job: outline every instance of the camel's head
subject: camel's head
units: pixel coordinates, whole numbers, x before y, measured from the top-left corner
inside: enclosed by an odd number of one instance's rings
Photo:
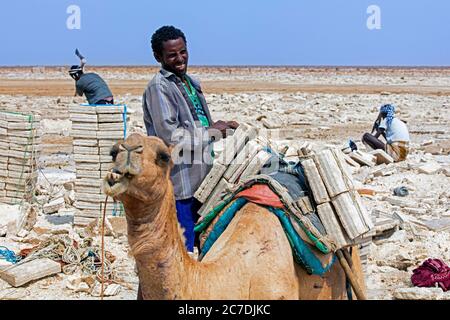
[[[111,150],[111,155],[113,158],[114,164],[111,170],[106,176],[103,182],[103,189],[106,194],[120,201],[125,202],[131,199],[150,204],[165,193],[169,180],[169,176],[171,165],[171,149],[167,147],[163,141],[155,137],[149,137],[139,134],[131,134],[125,141],[117,143]]]

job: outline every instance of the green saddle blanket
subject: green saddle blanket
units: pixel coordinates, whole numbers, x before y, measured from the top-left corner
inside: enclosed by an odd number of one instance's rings
[[[306,235],[307,235],[314,245],[323,255],[328,254],[332,256],[328,264],[323,264],[321,260],[314,252],[310,244],[303,240],[296,231],[292,223],[292,219],[286,211],[278,208],[265,207],[271,212],[277,216],[284,230],[291,247],[295,261],[304,268],[309,274],[322,275],[327,272],[331,268],[335,261],[335,255],[302,225],[300,220],[293,220],[299,224]],[[205,231],[214,219],[228,204],[232,203],[225,211],[216,222],[203,245],[199,259],[200,261],[207,254],[213,245],[226,229],[238,211],[249,202],[244,198],[235,199],[231,197],[219,205],[198,224],[194,227],[196,232],[201,232]]]

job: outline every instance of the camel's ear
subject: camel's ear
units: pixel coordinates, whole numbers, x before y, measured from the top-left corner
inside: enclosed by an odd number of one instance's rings
[[[169,164],[171,160],[171,155],[165,151],[161,150],[158,150],[157,153],[155,163],[156,161],[156,164],[162,167],[167,167]]]
[[[123,140],[121,140],[113,146],[110,151],[110,156],[112,156],[113,163],[114,161],[115,163],[118,154],[119,152],[120,145],[123,143]]]

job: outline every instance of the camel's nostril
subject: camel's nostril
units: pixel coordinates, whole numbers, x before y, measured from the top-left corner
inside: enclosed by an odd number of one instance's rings
[[[119,170],[115,168],[111,170],[113,171],[111,172],[121,175],[123,175],[123,173]]]
[[[108,179],[108,183],[110,187],[111,187],[115,185],[115,181],[112,179]]]

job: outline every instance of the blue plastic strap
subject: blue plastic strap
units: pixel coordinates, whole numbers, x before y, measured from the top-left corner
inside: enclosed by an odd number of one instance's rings
[[[126,122],[127,118],[127,105],[124,105],[123,119],[124,127],[124,139],[126,139],[127,135],[127,120]]]

